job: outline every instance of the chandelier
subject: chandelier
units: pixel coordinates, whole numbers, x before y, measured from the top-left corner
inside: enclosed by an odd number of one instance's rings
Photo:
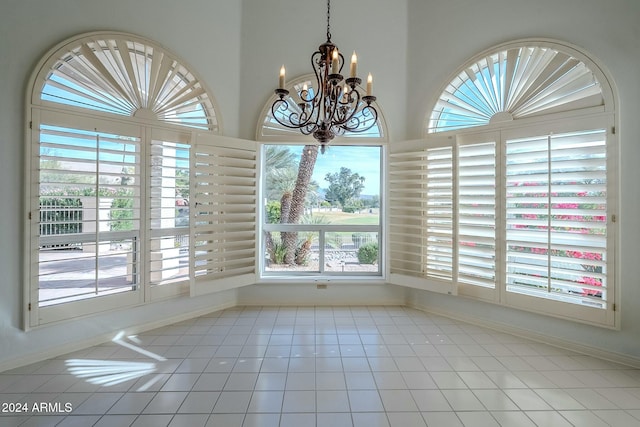
[[[362,96],[360,87],[361,79],[357,77],[357,55],[352,53],[349,75],[346,79],[341,73],[345,63],[344,56],[331,41],[330,24],[330,0],[327,0],[327,41],[319,46],[318,50],[311,55],[311,62],[316,79],[316,84],[310,88],[306,83],[297,91],[297,99],[289,95],[289,91],[285,87],[285,69],[283,65],[280,71],[279,86],[275,91],[277,98],[271,107],[272,116],[282,126],[293,129],[299,129],[303,135],[313,135],[320,145],[321,154],[325,152],[326,145],[337,135],[342,135],[348,132],[364,132],[376,125],[378,116],[377,110],[371,104],[377,99],[372,94],[372,75],[368,74],[366,95]]]

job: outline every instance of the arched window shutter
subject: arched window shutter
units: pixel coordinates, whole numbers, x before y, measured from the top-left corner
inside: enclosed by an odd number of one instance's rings
[[[605,105],[605,100],[600,80],[594,69],[578,58],[551,45],[515,43],[483,54],[464,66],[450,81],[439,96],[428,123],[427,133],[440,132],[479,126],[502,121],[508,121],[547,114]]]
[[[70,41],[58,49],[58,54],[52,57],[41,69],[37,84],[42,85],[40,90],[34,91],[33,104],[56,103],[75,108],[162,122],[218,132],[219,126],[213,101],[203,83],[183,62],[156,43],[129,34],[111,33],[92,33]]]

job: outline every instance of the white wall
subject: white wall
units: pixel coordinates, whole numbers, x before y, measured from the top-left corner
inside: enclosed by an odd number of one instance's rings
[[[23,222],[24,104],[26,82],[36,63],[50,47],[75,34],[97,30],[115,30],[135,33],[154,40],[180,56],[201,75],[212,91],[219,105],[225,135],[252,139],[260,111],[276,85],[279,66],[285,62],[290,78],[310,72],[309,56],[325,38],[325,2],[318,0],[134,0],[0,0],[0,219],[0,273],[0,363],[20,357],[131,326],[238,300],[235,293],[124,310],[113,314],[25,333],[21,331]],[[636,141],[640,131],[640,25],[640,3],[636,0],[457,0],[437,1],[415,0],[333,0],[332,39],[348,56],[354,48],[358,52],[360,74],[374,73],[374,88],[388,122],[392,141],[419,137],[432,101],[451,72],[476,53],[501,42],[527,37],[545,37],[570,42],[590,53],[608,67],[619,91],[621,167],[621,194],[618,283],[622,293],[622,331],[596,330],[572,323],[522,313],[472,301],[411,291],[411,302],[430,308],[441,308],[533,330],[588,345],[640,357],[640,289],[637,271],[637,246],[640,241],[640,144]],[[240,301],[260,301],[262,288],[251,294],[249,288],[240,292]],[[402,293],[391,292],[391,299],[401,298]]]
[[[347,283],[324,282],[327,286],[318,290],[316,283],[292,283],[262,283],[238,289],[237,301],[239,305],[289,305],[293,306],[334,305],[338,306],[359,305],[405,305],[407,288],[385,284]]]
[[[280,67],[286,65],[288,80],[313,72],[309,56],[326,40],[326,2],[321,0],[243,0],[242,26],[241,113],[243,124],[239,137],[254,139],[256,124],[262,108],[277,86]],[[358,56],[358,76],[366,82],[367,73],[371,72],[374,79],[374,91],[386,119],[391,137],[397,139],[404,139],[403,119],[406,107],[404,96],[405,91],[407,55],[407,5],[405,1],[371,0],[334,0],[331,6],[331,38],[349,62],[354,49]]]

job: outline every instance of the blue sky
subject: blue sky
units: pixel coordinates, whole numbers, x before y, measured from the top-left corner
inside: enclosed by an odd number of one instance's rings
[[[319,184],[320,188],[327,188],[329,184],[324,178],[327,173],[335,173],[339,172],[341,167],[346,167],[351,169],[352,173],[357,173],[361,176],[365,176],[364,188],[361,195],[379,195],[380,189],[380,163],[381,147],[357,146],[328,146],[324,155],[319,153],[316,162],[314,170],[313,179]],[[290,150],[298,154],[301,153],[302,146],[289,146]]]

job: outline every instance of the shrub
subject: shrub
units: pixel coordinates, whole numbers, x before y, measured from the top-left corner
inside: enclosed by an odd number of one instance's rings
[[[286,253],[286,249],[285,245],[281,242],[274,242],[272,247],[269,251],[270,261],[276,264],[283,264]]]
[[[358,250],[357,257],[358,255],[358,261],[362,264],[375,264],[378,260],[378,242],[371,242],[365,244],[361,246]]]
[[[267,202],[266,209],[267,223],[271,224],[280,222],[281,214],[281,203],[278,201],[272,201]]]

